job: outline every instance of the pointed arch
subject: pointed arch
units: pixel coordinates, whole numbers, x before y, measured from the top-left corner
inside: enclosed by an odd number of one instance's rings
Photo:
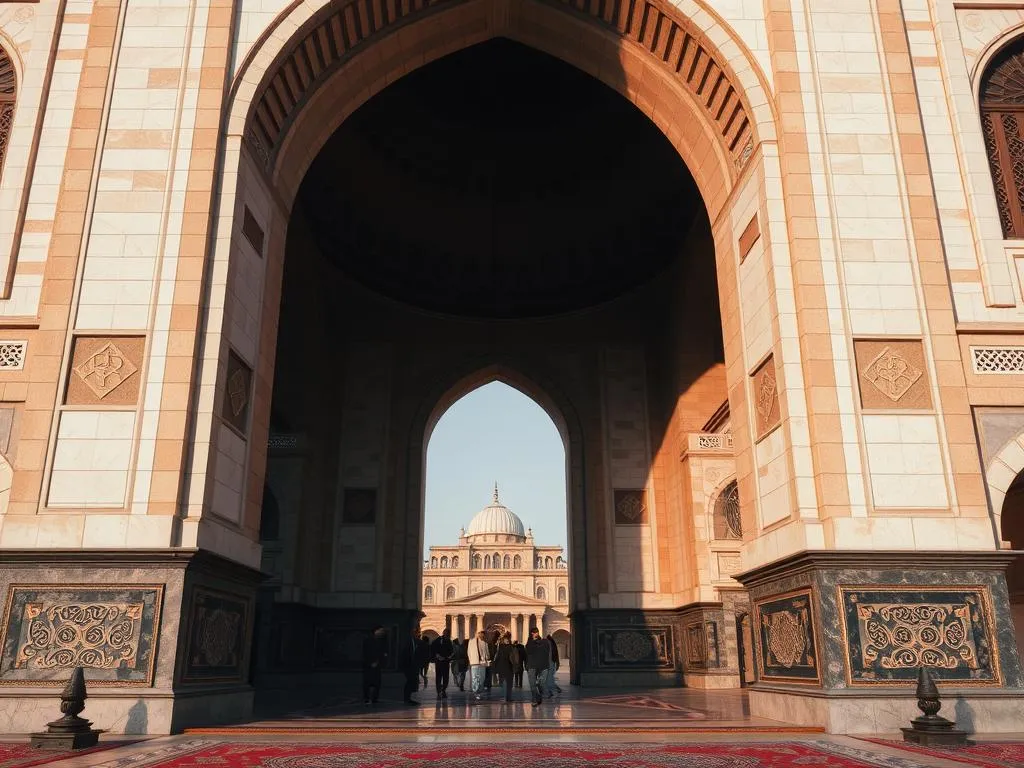
[[[1010,42],[989,61],[981,81],[979,99],[982,130],[1004,238],[1011,239],[1024,239],[1024,34]]]
[[[513,560],[513,565],[514,569],[518,570],[522,568],[522,557],[517,554]]]
[[[17,91],[17,76],[14,62],[4,45],[0,42],[0,177],[2,177],[11,136],[16,105]]]

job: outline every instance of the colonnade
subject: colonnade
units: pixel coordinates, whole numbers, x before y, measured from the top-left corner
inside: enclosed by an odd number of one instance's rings
[[[465,638],[474,636],[479,631],[486,628],[485,613],[461,613],[459,614],[446,614],[444,626],[450,629],[452,638]],[[545,633],[543,613],[511,613],[511,623],[508,629],[511,633],[513,641],[525,642],[528,638],[529,628],[535,626],[540,630],[542,637]],[[498,611],[489,613],[500,615],[507,612]]]

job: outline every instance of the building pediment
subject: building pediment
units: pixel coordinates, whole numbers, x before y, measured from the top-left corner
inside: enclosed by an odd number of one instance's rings
[[[534,607],[547,607],[546,601],[514,593],[501,587],[494,587],[459,599],[445,602],[447,606],[477,606],[500,605],[504,606],[515,605]]]

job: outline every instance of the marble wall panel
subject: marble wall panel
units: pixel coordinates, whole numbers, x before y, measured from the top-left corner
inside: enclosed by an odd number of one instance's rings
[[[74,667],[84,667],[88,684],[102,686],[149,686],[153,683],[163,592],[162,585],[133,586],[128,588],[115,584],[56,585],[12,585],[9,590],[3,625],[3,641],[0,659],[0,685],[64,685]]]
[[[785,681],[817,684],[821,681],[820,666],[815,627],[815,600],[811,591],[807,590],[779,596],[755,603],[755,620],[759,637],[758,648],[758,672],[760,679],[767,681]]]
[[[998,658],[995,653],[990,594],[987,588],[956,589],[912,586],[889,590],[875,586],[853,587],[842,586],[837,589],[847,650],[848,679],[852,685],[905,684],[915,682],[920,666],[928,666],[936,680],[955,682],[960,685],[977,684],[998,684],[1000,680]]]
[[[212,590],[201,586],[196,586],[193,591],[185,640],[186,645],[181,677],[181,683],[242,682],[247,678],[250,645],[250,627],[252,611],[252,601],[244,596]]]

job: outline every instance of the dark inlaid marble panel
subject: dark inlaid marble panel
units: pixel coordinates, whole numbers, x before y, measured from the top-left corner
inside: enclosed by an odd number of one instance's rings
[[[672,626],[627,626],[625,627],[602,627],[597,634],[598,653],[597,662],[598,667],[639,668],[671,668],[675,667],[673,649]]]
[[[222,681],[240,682],[246,680],[251,608],[250,601],[241,596],[220,592],[197,586],[193,591],[186,640],[186,649],[181,679],[183,683]]]
[[[849,680],[852,685],[903,684],[914,681],[921,666],[928,666],[937,680],[954,681],[960,684],[999,684],[1000,676],[992,624],[991,598],[987,588],[933,588],[918,586],[891,588],[841,586],[838,590],[847,652]]]
[[[147,686],[152,685],[163,590],[163,586],[79,585],[12,585],[9,590],[3,625],[3,643],[0,661],[0,685],[64,685],[74,667],[84,667],[88,684],[103,686]]]
[[[755,606],[755,618],[758,635],[757,651],[760,679],[767,681],[775,680],[814,683],[820,682],[820,664],[817,651],[814,627],[814,605],[811,590],[795,592],[759,602]]]

